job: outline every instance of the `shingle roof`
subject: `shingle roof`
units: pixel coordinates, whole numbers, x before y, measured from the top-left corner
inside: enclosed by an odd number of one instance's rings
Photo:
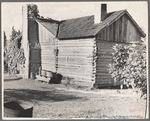
[[[50,19],[38,19],[40,18],[36,19],[36,21],[40,23],[42,25],[55,36],[57,36],[58,27],[59,23],[59,21],[56,21],[52,19],[48,20]]]
[[[86,36],[90,36],[90,33],[88,31],[89,27],[90,29],[93,24],[94,26],[94,16],[87,16],[86,17],[76,18],[74,19],[70,19],[62,21],[62,22],[59,27],[58,37],[59,39],[64,38],[70,38],[79,37]]]
[[[94,37],[99,31],[103,30],[103,29],[111,24],[124,14],[126,13],[130,18],[134,25],[136,26],[143,37],[145,36],[144,32],[141,29],[129,14],[126,10],[121,10],[119,11],[115,11],[107,14],[106,18],[104,20],[97,24],[94,24],[94,15],[90,16],[83,17],[79,18],[70,19],[61,21],[60,22],[56,21],[46,21],[41,20],[40,23],[52,33],[58,38],[61,39],[71,39],[87,37]]]

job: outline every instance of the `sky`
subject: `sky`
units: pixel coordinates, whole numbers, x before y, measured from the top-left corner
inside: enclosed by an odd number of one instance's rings
[[[75,18],[91,15],[94,15],[95,13],[95,9],[103,3],[106,3],[107,5],[107,12],[109,12],[126,9],[133,18],[137,23],[143,29],[147,36],[148,32],[148,9],[147,2],[145,1],[135,1],[133,2],[34,2],[29,4],[35,4],[38,6],[39,12],[40,15],[45,17],[46,18],[48,17],[53,19],[60,20]],[[9,39],[11,32],[13,25],[15,29],[18,30],[22,31],[22,6],[30,3],[12,2],[3,2],[2,5],[2,15],[2,33],[4,30],[8,39]]]

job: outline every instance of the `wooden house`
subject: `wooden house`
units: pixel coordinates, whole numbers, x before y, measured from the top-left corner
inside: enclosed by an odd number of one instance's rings
[[[100,22],[96,23],[95,22],[96,17],[94,15],[77,18],[58,21],[51,19],[44,19],[38,18],[34,20],[28,20],[27,13],[25,7],[23,10],[23,31],[24,29],[23,39],[26,40],[24,43],[27,60],[26,77],[30,77],[29,76],[31,72],[38,72],[39,66],[44,70],[55,72],[62,74],[62,75],[83,81],[94,81],[96,87],[112,86],[116,85],[110,75],[108,71],[108,66],[112,61],[112,48],[116,43],[123,44],[127,44],[132,41],[136,41],[141,39],[141,37],[145,37],[146,35],[134,20],[127,10],[123,10],[107,13],[107,5],[102,3],[101,8]],[[40,46],[36,48],[36,45]]]

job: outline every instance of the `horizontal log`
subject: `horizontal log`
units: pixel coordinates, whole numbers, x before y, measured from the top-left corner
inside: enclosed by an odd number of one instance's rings
[[[98,47],[97,52],[113,52],[113,50],[112,49],[108,49],[104,48],[106,49],[99,48]]]
[[[96,67],[96,71],[98,72],[99,71],[105,71],[105,70],[109,72],[109,68],[107,67]]]
[[[80,55],[76,54],[78,55],[58,55],[59,58],[65,58],[63,57],[68,58],[80,58],[87,59],[91,59],[95,58],[91,55]]]
[[[72,54],[76,53],[81,54],[79,53],[84,54],[92,54],[93,53],[93,49],[76,49],[78,48],[74,49],[68,49],[64,48],[66,49],[60,49],[59,47],[59,54],[61,55],[69,53],[73,53]]]
[[[92,43],[84,43],[80,42],[82,43],[59,43],[58,48],[61,47],[92,47],[92,48],[96,46],[96,44]]]
[[[59,53],[59,55],[57,56],[61,57],[65,57],[63,56],[68,57],[78,57],[89,58],[93,58],[94,56],[92,52],[92,54],[82,53]]]
[[[54,49],[50,50],[51,49],[42,49],[41,54],[53,54],[54,53]]]
[[[111,63],[112,61],[112,59],[106,58],[102,58],[98,57],[96,62],[98,63],[99,62],[107,62]]]
[[[99,55],[103,54],[112,56],[112,52],[114,51],[100,51],[98,52],[97,50],[96,54]]]
[[[41,59],[40,61],[30,61],[30,63],[41,63]]]
[[[58,69],[61,70],[68,72],[77,73],[88,74],[92,75],[93,71],[93,69],[87,68],[82,68],[68,67],[58,65]]]
[[[98,62],[97,61],[96,66],[100,67],[98,66],[102,66],[109,67],[109,64],[111,63],[107,62]]]
[[[40,65],[50,67],[55,67],[55,62],[51,62],[45,63],[44,62]]]
[[[59,46],[59,50],[65,49],[69,50],[67,49],[72,50],[93,50],[95,48],[91,47],[85,47],[87,46],[82,47],[80,46],[76,47],[68,46],[70,47],[63,46]]]
[[[72,39],[68,40],[61,40],[60,39],[59,44],[64,43],[82,43],[80,42],[85,43],[91,43],[95,42],[95,38],[88,38],[86,39],[77,39],[73,40],[75,39],[70,40]]]
[[[112,59],[112,56],[110,55],[101,54],[96,56],[98,56],[98,58],[108,59]]]
[[[74,73],[69,73],[62,71],[58,70],[58,73],[62,74],[62,75],[67,77],[78,78],[90,80],[95,79],[93,77],[88,75],[88,76],[86,75],[82,75]]]
[[[83,65],[70,64],[66,63],[59,63],[57,64],[61,67],[68,67],[81,68],[93,69],[93,66]]]
[[[79,69],[75,68],[71,68],[63,67],[58,67],[58,69],[65,72],[78,73],[82,74],[86,74],[89,75],[87,74],[92,75],[92,71],[93,73],[92,69],[90,69],[86,70],[82,68],[77,68]]]
[[[55,57],[49,56],[42,56],[41,59],[44,60],[50,60],[53,61],[51,60],[55,61],[56,60]]]
[[[98,84],[109,83],[107,82],[113,83],[113,80],[110,78],[97,78],[96,76],[96,83]]]
[[[47,61],[49,62],[44,61],[43,63],[43,60],[41,64],[43,65],[50,66],[55,66],[56,62],[52,61]]]
[[[42,69],[45,70],[49,71],[56,72],[56,68],[52,67],[50,67],[42,66]]]
[[[73,64],[69,64],[66,62],[67,63],[63,63],[59,62],[58,65],[65,66],[74,66],[80,68],[86,68],[84,67],[89,68],[94,68],[93,65],[88,65],[90,64],[84,65]]]
[[[100,78],[104,79],[113,78],[111,76],[103,75],[97,75],[96,73],[96,78]]]
[[[63,63],[67,62],[69,64],[73,64],[84,65],[88,65],[88,64],[92,65],[92,61],[94,61],[92,59],[84,58],[74,58],[68,57],[70,58],[64,57],[58,57],[58,63],[62,63],[65,62]]]
[[[98,65],[97,63],[96,68],[96,70],[101,70],[108,69],[106,70],[110,69],[109,64],[105,65]]]
[[[96,42],[96,46],[103,48],[108,48],[108,49],[113,47],[113,46],[117,44],[115,43],[113,43],[113,44],[109,42]]]
[[[106,76],[111,77],[111,74],[110,74],[106,72],[97,72],[96,75],[99,76]]]

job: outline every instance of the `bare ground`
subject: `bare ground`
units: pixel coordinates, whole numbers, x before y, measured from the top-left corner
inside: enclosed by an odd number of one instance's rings
[[[117,90],[113,89],[89,90],[85,90],[85,85],[83,89],[79,86],[67,86],[64,84],[49,84],[36,81],[38,80],[27,79],[12,80],[6,79],[3,84],[4,90],[4,101],[12,100],[16,100],[20,102],[26,101],[27,102],[34,103],[33,113],[33,117],[36,118],[62,119],[81,118],[122,118],[134,118],[132,119],[139,118],[145,118],[145,105],[146,101],[142,98],[140,100],[139,95],[134,92],[130,89],[124,89],[119,92]],[[133,110],[133,112],[130,111]]]

